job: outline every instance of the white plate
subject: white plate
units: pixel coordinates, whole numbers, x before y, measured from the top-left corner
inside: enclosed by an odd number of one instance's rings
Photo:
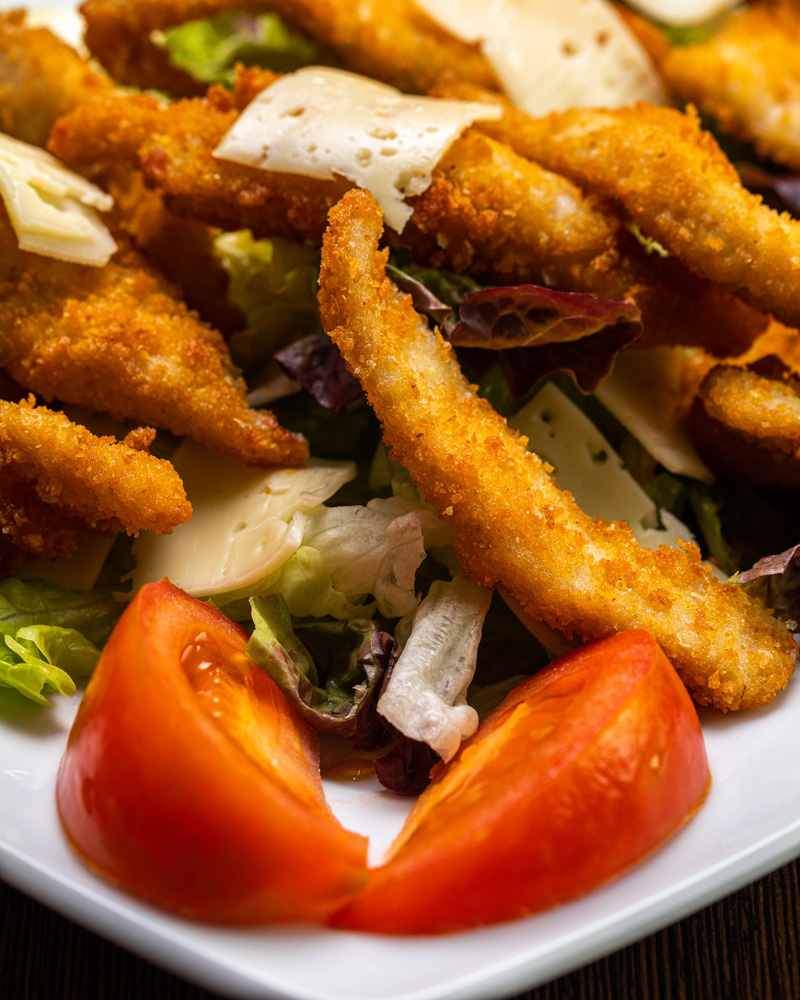
[[[55,775],[76,705],[61,698],[51,713],[26,704],[12,692],[0,692],[0,876],[45,903],[136,952],[212,990],[238,997],[307,1000],[480,1000],[506,996],[547,981],[644,936],[729,893],[800,854],[800,772],[794,760],[800,704],[800,684],[795,683],[768,709],[730,716],[701,712],[713,778],[712,790],[700,813],[664,847],[618,881],[577,901],[528,919],[482,930],[441,937],[385,938],[306,927],[284,927],[247,931],[202,926],[165,915],[114,890],[86,869],[72,854],[61,833],[54,804]],[[372,785],[327,783],[326,792],[337,815],[349,827],[370,836],[378,854],[402,823],[408,803]]]
[[[642,864],[611,885],[573,903],[516,923],[437,938],[383,938],[302,927],[246,931],[196,925],[158,912],[114,890],[92,874],[71,853],[60,830],[54,803],[55,776],[76,705],[60,698],[52,711],[43,711],[0,688],[0,876],[27,893],[120,944],[214,991],[244,998],[291,998],[298,1000],[487,1000],[533,987],[632,942],[729,893],[800,854],[800,771],[793,760],[800,706],[800,685],[796,681],[770,708],[738,716],[701,713],[714,783],[704,808],[676,837]],[[346,826],[371,836],[373,853],[378,855],[401,825],[409,804],[372,785],[326,784],[332,806]],[[73,9],[72,3],[33,3],[34,7]]]

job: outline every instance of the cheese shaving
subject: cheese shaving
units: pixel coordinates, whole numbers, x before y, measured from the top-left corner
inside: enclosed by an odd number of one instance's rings
[[[415,0],[416,4],[439,25],[464,42],[478,43],[508,97],[520,107],[535,115],[576,107],[599,106],[616,107],[642,100],[660,104],[666,103],[666,91],[647,53],[622,20],[612,4],[601,0],[478,0]]]
[[[498,107],[476,103],[404,95],[394,88],[345,71],[311,66],[283,77],[254,98],[221,142],[213,154],[222,159],[272,171],[328,179],[338,175],[371,192],[383,210],[386,223],[400,233],[413,212],[403,199],[420,194],[430,186],[433,169],[453,142],[473,121],[498,119],[502,113]]]
[[[64,166],[46,151],[0,133],[0,192],[22,250],[62,260],[95,266],[104,266],[118,247],[96,210],[109,211],[114,203],[111,196]]]

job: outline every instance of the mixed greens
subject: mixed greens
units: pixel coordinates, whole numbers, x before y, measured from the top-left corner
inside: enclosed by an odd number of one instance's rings
[[[199,594],[253,631],[247,654],[272,677],[312,726],[369,750],[392,747],[375,765],[382,782],[401,792],[419,791],[437,754],[447,759],[478,722],[516,684],[544,664],[560,644],[513,613],[501,598],[460,577],[451,531],[418,493],[406,469],[391,460],[360,388],[322,328],[316,298],[320,251],[277,238],[258,240],[244,231],[217,236],[216,251],[230,279],[229,294],[245,321],[229,343],[250,387],[253,402],[270,405],[284,426],[307,435],[316,459],[352,461],[352,473],[336,492],[276,514],[285,557],[248,586]],[[651,531],[667,531],[673,524],[697,538],[706,558],[790,622],[800,619],[800,546],[793,545],[792,501],[747,487],[717,487],[668,472],[592,393],[642,329],[636,306],[528,285],[505,287],[413,264],[396,252],[388,273],[420,313],[439,326],[482,393],[505,416],[517,414],[549,383],[593,422],[634,483],[652,503]],[[81,593],[45,581],[0,580],[0,684],[46,705],[48,691],[73,695],[76,680],[89,674],[124,604],[124,571],[117,550],[103,577],[112,586]],[[328,58],[318,47],[288,31],[276,16],[229,15],[172,29],[161,37],[174,62],[203,83],[229,84],[237,61],[286,70]],[[750,180],[788,199],[795,188],[753,168]],[[593,458],[599,464],[615,461],[602,447]],[[559,457],[547,455],[559,477]]]

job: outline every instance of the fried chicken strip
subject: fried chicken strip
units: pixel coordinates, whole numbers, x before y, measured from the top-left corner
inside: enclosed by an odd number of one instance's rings
[[[270,412],[249,409],[244,384],[232,364],[222,336],[191,313],[173,293],[171,287],[131,249],[124,249],[103,268],[85,267],[21,251],[4,210],[0,214],[0,322],[4,332],[0,345],[0,362],[17,382],[48,400],[55,398],[108,413],[117,418],[143,422],[191,437],[214,450],[250,465],[298,465],[308,455],[306,442],[282,428]]]
[[[796,170],[800,170],[800,10],[796,4],[780,2],[773,6],[761,3],[747,6],[729,16],[718,31],[707,41],[693,45],[668,47],[658,58],[659,68],[677,97],[694,102],[702,112],[714,118],[721,130],[741,140],[754,144],[759,153]]]
[[[535,282],[570,291],[584,291],[612,299],[634,298],[644,314],[644,343],[696,343],[721,356],[742,352],[766,325],[766,320],[722,288],[691,275],[675,261],[648,254],[601,200],[583,195],[573,183],[514,153],[509,147],[469,129],[452,146],[435,171],[430,189],[410,201],[415,214],[396,241],[435,266],[473,273],[503,283]],[[122,163],[142,170],[146,181],[162,193],[171,210],[226,228],[251,228],[257,235],[318,240],[325,228],[328,209],[353,185],[344,180],[328,181],[258,170],[213,158],[212,152],[252,96],[276,78],[262,71],[248,71],[239,78],[234,95],[213,87],[207,97],[163,105],[148,97],[113,98],[83,106],[56,123],[49,148],[74,165]]]
[[[386,255],[378,251],[382,219],[368,193],[351,191],[333,211],[323,247],[320,300],[324,325],[361,383],[384,428],[393,455],[407,467],[424,495],[453,526],[464,574],[485,586],[507,589],[528,613],[569,634],[592,640],[631,627],[645,627],[655,635],[697,700],[724,710],[765,705],[789,682],[798,649],[787,628],[740,590],[720,583],[702,562],[697,547],[685,544],[682,551],[664,547],[654,552],[638,546],[628,525],[591,519],[552,481],[542,462],[463,378],[450,346],[429,329],[385,275]]]
[[[0,15],[0,77],[8,82],[0,85],[0,130],[37,146],[45,146],[55,119],[99,95],[113,93],[112,82],[93,70],[82,56],[48,30],[28,27],[21,11]],[[137,247],[172,281],[179,285],[188,304],[216,327],[226,332],[242,328],[244,320],[227,300],[228,278],[213,251],[214,230],[197,221],[176,216],[167,210],[157,192],[145,189],[140,173],[116,166],[94,178],[115,197],[117,223],[132,237]]]
[[[697,274],[735,290],[756,308],[794,326],[800,325],[800,222],[774,211],[743,186],[737,173],[711,134],[703,130],[692,107],[685,113],[642,103],[614,110],[577,109],[536,118],[504,102],[505,114],[499,122],[479,123],[480,130],[515,149],[519,154],[568,177],[581,187],[621,206],[647,235],[658,241]],[[435,95],[474,100],[503,100],[450,78],[434,88]]]
[[[121,443],[110,437],[97,437],[71,421],[63,414],[35,405],[33,397],[18,403],[0,401],[0,571],[9,572],[29,556],[64,557],[72,553],[79,538],[89,530],[104,532],[125,531],[132,535],[145,528],[164,535],[192,515],[181,480],[170,463],[147,454],[146,448],[155,432],[139,428]]]
[[[147,88],[155,87],[175,96],[191,96],[203,91],[187,74],[171,65],[166,52],[151,41],[151,32],[230,11],[247,9],[253,12],[275,11],[289,24],[323,46],[334,49],[346,68],[390,83],[403,90],[424,93],[444,69],[456,67],[462,77],[497,90],[496,80],[478,47],[461,42],[441,28],[410,0],[361,0],[357,3],[344,3],[339,0],[263,0],[251,4],[238,0],[86,0],[81,9],[87,23],[86,44],[117,82]]]
[[[44,146],[55,119],[86,101],[112,92],[113,85],[109,79],[97,72],[69,45],[44,28],[32,28],[26,25],[24,11],[17,10],[0,14],[0,131],[37,146]]]
[[[717,365],[708,372],[700,385],[690,416],[690,428],[695,444],[712,467],[729,478],[764,488],[800,492],[800,383],[762,375],[745,367]]]

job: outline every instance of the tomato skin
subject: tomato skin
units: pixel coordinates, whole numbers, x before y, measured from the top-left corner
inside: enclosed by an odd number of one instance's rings
[[[123,887],[159,905],[196,918],[227,923],[260,923],[281,920],[322,920],[366,878],[366,839],[344,830],[327,807],[320,782],[318,740],[266,674],[245,658],[246,633],[215,611],[164,581],[144,587],[130,604],[104,650],[77,715],[57,779],[57,802],[62,824],[74,848],[93,868]]]
[[[419,800],[383,866],[373,872],[367,886],[331,918],[333,926],[382,933],[437,933],[513,919],[576,897],[627,869],[670,835],[703,802],[710,780],[702,733],[691,698],[661,650],[648,632],[633,630],[574,650],[516,689],[484,722],[452,762],[434,770],[434,782]]]

